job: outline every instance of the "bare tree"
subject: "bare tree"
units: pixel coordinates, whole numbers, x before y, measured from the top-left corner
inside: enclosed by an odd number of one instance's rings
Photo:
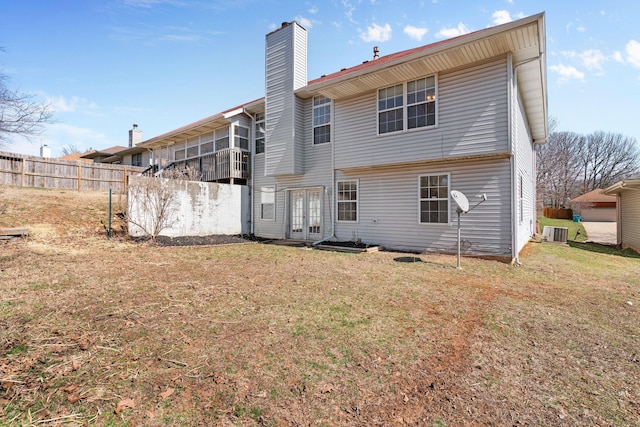
[[[61,149],[62,156],[66,156],[71,154],[80,153],[84,153],[78,147],[72,144],[69,145],[64,147]]]
[[[49,103],[39,101],[32,95],[12,90],[7,87],[7,78],[5,74],[0,74],[0,146],[6,145],[11,135],[19,135],[28,138],[40,134],[43,130],[44,124],[53,122],[53,112]]]
[[[538,195],[545,205],[555,207],[566,207],[569,200],[594,189],[606,187],[625,177],[638,173],[640,166],[640,154],[635,139],[616,133],[595,132],[586,136],[571,132],[551,132],[549,140],[549,144],[536,147],[537,185]]]
[[[165,230],[173,226],[177,220],[175,216],[177,209],[174,186],[172,183],[176,180],[200,180],[200,173],[192,168],[187,167],[183,169],[170,169],[162,172],[162,178],[141,176],[131,177],[128,187],[128,206],[125,218],[129,226],[130,233],[149,237],[155,243],[159,235]]]
[[[583,136],[572,132],[555,132],[550,135],[549,143],[537,147],[536,151],[537,171],[537,191],[539,196],[545,204],[556,208],[565,207],[568,201],[573,198],[578,188],[577,183],[582,171],[579,166],[579,159],[585,143]]]
[[[580,160],[580,165],[583,170],[582,181],[582,189],[583,193],[599,188],[604,188],[627,176],[637,173],[640,166],[639,160],[640,155],[635,138],[627,137],[618,133],[607,133],[599,131],[587,136],[584,149],[581,153]]]

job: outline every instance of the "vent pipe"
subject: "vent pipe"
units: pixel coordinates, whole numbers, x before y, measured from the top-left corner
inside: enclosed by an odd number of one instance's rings
[[[379,58],[379,50],[378,46],[374,46],[373,51],[373,59],[376,60]]]

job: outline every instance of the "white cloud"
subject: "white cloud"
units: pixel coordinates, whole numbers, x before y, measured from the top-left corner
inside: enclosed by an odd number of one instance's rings
[[[90,102],[86,99],[74,96],[68,99],[62,96],[55,97],[49,97],[48,101],[55,112],[74,112],[79,111],[83,113],[88,113],[95,112],[98,108],[97,104]]]
[[[392,31],[391,27],[387,22],[383,27],[375,23],[370,26],[366,28],[368,29],[360,34],[361,39],[367,42],[377,41],[378,42],[384,42],[390,39]]]
[[[624,64],[625,62],[624,58],[621,52],[616,50],[612,56],[612,59],[617,62],[622,63]]]
[[[563,51],[562,55],[567,58],[576,59],[588,70],[594,72],[598,75],[604,74],[603,64],[611,59],[618,60],[621,58],[617,58],[615,53],[610,57],[606,56],[603,52],[597,49],[590,49],[582,52],[570,51]]]
[[[39,156],[39,151],[41,144],[46,144],[51,150],[52,157],[58,157],[62,155],[62,148],[70,146],[74,146],[82,150],[107,148],[117,145],[124,145],[119,141],[114,143],[103,133],[89,129],[62,123],[56,123],[46,126],[43,134],[29,141],[24,138],[15,138],[9,142],[7,149],[12,152],[31,155]]]
[[[316,6],[312,6],[309,10],[308,8],[308,12],[313,15],[314,13],[315,15],[318,11],[318,8]]]
[[[581,53],[579,56],[583,64],[587,69],[591,71],[595,71],[599,73],[603,73],[602,64],[607,61],[608,58],[599,50],[595,49],[590,49],[592,50],[587,50]]]
[[[498,10],[493,13],[492,16],[494,24],[498,25],[510,22],[516,19],[524,18],[524,14],[521,12],[512,17],[509,11],[505,10]]]
[[[630,40],[626,46],[627,61],[636,68],[640,68],[640,42],[634,40]]]
[[[567,66],[561,64],[555,65],[549,67],[550,70],[558,73],[560,77],[559,80],[562,83],[572,80],[584,81],[584,73],[583,73],[572,66]]]
[[[301,16],[297,16],[295,19],[294,17],[295,21],[296,21],[305,28],[307,29],[311,29],[313,25],[312,21],[309,19],[305,18]]]
[[[462,23],[460,22],[457,27],[447,28],[442,28],[437,34],[436,32],[436,37],[441,38],[450,38],[462,35],[470,32],[471,30]]]
[[[511,17],[509,12],[505,10],[497,10],[499,11],[495,11],[492,15],[493,21],[494,24],[498,25],[510,22],[513,20]]]
[[[353,13],[355,12],[356,8],[353,4],[348,1],[350,0],[342,0],[342,4],[345,9],[345,14],[349,20],[350,22],[355,24],[356,22],[353,17]]]
[[[579,32],[584,32],[586,31],[586,27],[585,27],[581,25],[579,26],[575,29]]]
[[[408,35],[411,38],[419,41],[422,40],[423,36],[428,33],[428,29],[426,28],[421,28],[410,25],[409,25],[404,28],[404,33]]]

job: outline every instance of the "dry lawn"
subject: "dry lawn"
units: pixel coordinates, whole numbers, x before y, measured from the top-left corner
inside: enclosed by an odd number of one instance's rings
[[[27,240],[0,244],[0,425],[97,425],[102,426],[245,425],[287,426],[298,425],[554,426],[559,425],[640,425],[640,259],[620,251],[595,252],[599,247],[584,245],[571,247],[531,243],[518,267],[490,261],[463,259],[463,270],[455,269],[455,257],[390,253],[344,254],[256,243],[199,247],[155,247],[118,237],[107,240],[101,221],[106,222],[108,194],[5,188],[0,195],[8,210],[0,218],[0,226],[28,226],[33,233]]]

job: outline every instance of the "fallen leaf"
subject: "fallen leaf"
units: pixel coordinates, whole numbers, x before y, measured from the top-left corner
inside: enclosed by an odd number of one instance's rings
[[[67,396],[67,399],[72,405],[83,398],[77,393],[72,393]]]
[[[72,385],[68,386],[61,389],[67,393],[71,393],[78,389],[79,387],[79,385]]]
[[[72,370],[75,371],[79,369],[81,365],[81,364],[77,359],[73,359],[72,362]]]
[[[123,399],[118,403],[116,408],[115,411],[116,414],[121,412],[129,408],[133,408],[135,407],[135,403],[133,399]]]
[[[175,389],[170,387],[164,392],[160,393],[160,397],[161,396],[163,400],[165,400],[172,395],[175,391]]]

